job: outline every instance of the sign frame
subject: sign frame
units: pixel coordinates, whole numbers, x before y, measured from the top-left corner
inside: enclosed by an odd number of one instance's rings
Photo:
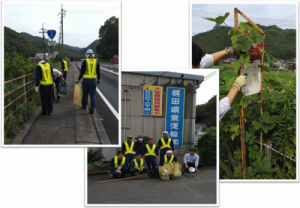
[[[167,129],[167,125],[168,121],[167,123],[168,109],[168,97],[169,89],[178,89],[183,90],[183,94],[184,94],[183,98],[183,102],[182,109],[183,107],[182,116],[182,125],[181,142],[181,146],[178,145],[178,146],[174,144],[174,147],[183,147],[184,135],[184,119],[185,103],[185,99],[186,93],[185,88],[179,87],[174,87],[168,86],[166,89],[166,98],[165,115],[165,130],[167,131],[168,127]],[[168,137],[172,139],[173,140],[174,140],[171,136]],[[169,134],[170,135],[170,131]]]

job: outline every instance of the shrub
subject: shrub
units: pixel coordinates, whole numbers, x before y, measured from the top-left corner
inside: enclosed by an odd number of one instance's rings
[[[214,127],[212,127],[208,129],[208,130],[199,140],[198,138],[197,150],[200,157],[203,163],[208,166],[211,165],[216,165],[216,128]]]

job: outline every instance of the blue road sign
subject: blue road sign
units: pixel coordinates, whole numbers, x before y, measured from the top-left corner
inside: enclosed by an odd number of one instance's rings
[[[165,121],[166,128],[165,128],[167,132],[168,130],[169,136],[173,141],[175,147],[182,147],[183,145],[183,134],[184,116],[184,112],[185,92],[185,88],[167,87],[166,104],[166,123]]]
[[[56,33],[56,31],[54,30],[48,30],[47,33],[48,35],[51,40],[55,37]]]

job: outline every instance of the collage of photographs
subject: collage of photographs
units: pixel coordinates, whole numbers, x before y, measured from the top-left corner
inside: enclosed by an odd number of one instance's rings
[[[140,7],[139,1],[54,1],[50,2],[35,1],[2,1],[1,93],[3,106],[0,157],[0,196],[0,207],[76,207],[67,202],[82,197],[77,207],[104,206],[151,206],[254,207],[283,207],[276,202],[260,204],[249,202],[247,198],[260,189],[261,201],[285,196],[268,193],[270,189],[289,193],[288,187],[275,188],[277,184],[298,184],[298,128],[297,112],[299,96],[297,66],[298,62],[298,1],[283,3],[270,2],[232,3],[189,1],[174,6],[171,0],[162,1],[161,6],[169,5],[170,13],[160,14],[163,10],[150,11],[156,6],[144,1]],[[290,193],[293,197],[286,207],[300,207],[299,194],[300,188],[294,186]],[[181,10],[185,10],[184,24],[171,22],[171,15]],[[188,39],[183,49],[182,43],[163,50],[164,45],[182,39]],[[172,33],[166,35],[162,29],[167,22]],[[137,2],[137,6],[128,10],[127,2]],[[174,33],[179,27],[181,31],[177,37]],[[227,203],[237,200],[236,206]],[[34,161],[24,161],[32,157]],[[148,17],[143,19],[142,12]],[[227,191],[225,187],[233,187]]]

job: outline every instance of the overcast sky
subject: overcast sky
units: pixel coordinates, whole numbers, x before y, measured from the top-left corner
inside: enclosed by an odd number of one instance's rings
[[[42,23],[44,23],[44,28],[48,30],[53,29],[57,31],[54,40],[58,41],[58,36],[60,21],[60,15],[58,15],[61,9],[61,3],[66,11],[66,15],[63,20],[64,26],[64,44],[81,48],[86,47],[95,40],[98,39],[99,30],[106,20],[113,16],[118,17],[120,16],[120,2],[114,1],[100,2],[94,1],[93,3],[84,1],[80,2],[74,2],[32,3],[3,3],[4,18],[3,19],[4,25],[18,32],[26,32],[32,35],[42,37],[42,33],[38,33],[42,27]],[[48,38],[47,33],[46,36]]]
[[[283,29],[289,28],[296,29],[296,4],[192,4],[192,35],[208,31],[213,29],[215,23],[202,18],[203,17],[208,18],[206,17],[215,18],[218,16],[224,16],[226,12],[230,12],[230,16],[224,22],[229,26],[234,26],[234,8],[237,8],[255,23],[268,26],[269,25],[276,25]],[[246,20],[239,15],[239,20],[246,22]]]

